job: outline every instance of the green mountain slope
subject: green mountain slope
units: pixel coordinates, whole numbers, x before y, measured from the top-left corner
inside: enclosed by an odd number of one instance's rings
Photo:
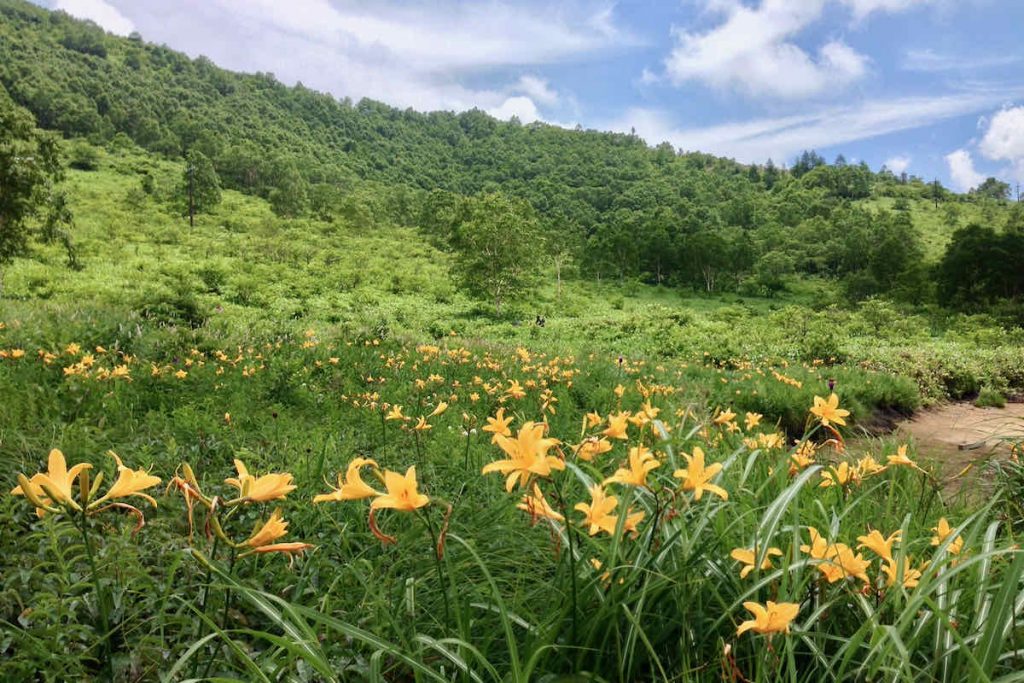
[[[881,293],[917,300],[928,296],[915,262],[938,259],[955,228],[980,219],[998,228],[1009,222],[1004,207],[979,197],[956,196],[913,177],[902,181],[889,173],[873,174],[865,165],[826,165],[819,156],[806,154],[788,171],[774,165],[746,166],[700,153],[679,153],[666,144],[652,149],[635,136],[497,121],[477,110],[462,113],[402,111],[377,102],[340,100],[299,86],[287,88],[268,74],[243,75],[220,69],[206,58],[191,59],[166,47],[108,35],[94,25],[17,0],[0,0],[0,84],[46,128],[104,144],[122,136],[170,160],[194,149],[212,159],[223,185],[252,195],[288,197],[283,213],[354,219],[386,212],[391,223],[416,226],[430,206],[426,192],[443,191],[466,195],[498,190],[527,199],[545,221],[552,249],[571,253],[585,278],[624,278],[710,290],[772,291],[787,274],[844,279],[854,299]],[[935,193],[941,206],[928,208]]]

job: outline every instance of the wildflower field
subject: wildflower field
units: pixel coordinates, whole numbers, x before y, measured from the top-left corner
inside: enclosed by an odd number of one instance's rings
[[[980,444],[939,440],[943,415],[993,416],[1008,425],[1024,400],[1024,204],[1001,175],[1024,173],[1024,107],[1008,108],[1013,74],[988,82],[974,71],[1020,64],[993,35],[957,37],[989,12],[995,27],[1013,26],[1008,6],[880,0],[647,3],[397,2],[202,3],[0,0],[0,683],[387,682],[943,683],[1024,681],[1024,444],[985,430]],[[858,51],[883,14],[928,10],[942,22],[918,14],[890,31],[908,74],[890,91],[858,83],[858,98],[729,102],[729,78],[708,80],[717,102],[659,100],[671,87],[700,87],[675,64],[722,61],[766,85],[844,86],[885,76],[882,59]],[[625,67],[595,68],[583,59],[614,46],[652,61],[620,88]],[[388,92],[449,91],[439,112],[370,99],[379,84]],[[612,19],[625,11],[672,33],[673,53],[653,60],[657,44]],[[590,112],[576,89],[640,98],[617,115]],[[758,159],[778,145],[825,144],[828,128],[852,147]],[[359,93],[314,90],[337,67]],[[739,160],[687,148],[727,136]],[[400,68],[390,78],[360,67],[369,56]],[[982,46],[996,54],[945,58],[955,46]],[[675,142],[643,138],[636,128],[670,130]],[[587,129],[586,121],[621,121],[621,133]],[[446,11],[471,18],[452,40]],[[922,24],[935,33],[937,51],[914,38]],[[958,192],[931,172],[945,159]],[[722,40],[700,32],[728,15]],[[251,71],[224,70],[199,49]],[[697,23],[658,20],[666,8]],[[121,25],[114,34],[78,13]],[[312,52],[290,49],[305,34]],[[899,430],[911,418],[920,440]],[[496,110],[477,97],[506,99]]]
[[[657,363],[615,355],[571,356],[447,337],[425,343],[338,336],[329,329],[300,329],[274,338],[229,343],[210,334],[134,326],[107,329],[86,318],[67,325],[68,335],[6,319],[0,333],[2,495],[2,666],[6,680],[731,680],[1013,680],[1020,679],[1024,564],[1013,519],[999,493],[984,499],[949,493],[951,474],[917,456],[911,445],[884,439],[848,441],[856,420],[907,388],[894,376],[857,369],[795,364],[718,367],[711,361]],[[771,414],[764,406],[801,405],[799,416]]]

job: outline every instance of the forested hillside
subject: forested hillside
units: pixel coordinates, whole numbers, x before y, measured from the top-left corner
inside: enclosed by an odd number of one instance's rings
[[[976,307],[1021,294],[1024,287],[1012,273],[1024,271],[1013,252],[1001,272],[988,274],[1002,285],[965,292],[956,284],[963,263],[978,263],[975,253],[933,271],[954,230],[975,222],[994,232],[979,249],[1001,249],[994,234],[1024,225],[1024,213],[1006,208],[1007,186],[992,179],[970,196],[956,196],[934,182],[873,172],[864,164],[830,163],[811,152],[792,162],[749,166],[695,152],[682,153],[665,144],[651,148],[636,136],[498,121],[480,111],[418,113],[367,100],[356,102],[278,83],[271,74],[240,75],[133,36],[125,39],[105,34],[99,27],[16,0],[0,0],[0,85],[45,128],[100,144],[135,143],[170,160],[210,160],[221,185],[267,198],[278,215],[430,227],[445,232],[455,198],[498,191],[527,201],[538,219],[545,250],[587,279],[634,279],[710,292],[736,291],[773,297],[793,276],[840,280],[853,301],[878,294],[915,303],[933,301]]]

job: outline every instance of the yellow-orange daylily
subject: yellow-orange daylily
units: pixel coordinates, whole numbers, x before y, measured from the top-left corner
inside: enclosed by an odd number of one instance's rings
[[[345,501],[350,500],[358,500],[377,496],[381,494],[363,481],[361,477],[361,467],[370,466],[376,469],[378,465],[374,460],[361,457],[357,457],[350,462],[343,477],[341,473],[338,474],[338,487],[327,494],[321,494],[314,497],[313,503]]]
[[[429,497],[418,492],[418,483],[416,477],[416,466],[410,466],[404,475],[386,470],[384,474],[384,483],[388,493],[379,495],[371,502],[371,510],[386,508],[404,511],[412,511],[425,506],[429,503]]]
[[[23,475],[19,477],[20,484],[11,491],[12,495],[24,495],[40,509],[47,508],[51,503],[66,504],[75,509],[80,509],[77,503],[73,498],[72,487],[83,470],[91,469],[92,465],[88,463],[79,463],[68,469],[64,455],[59,449],[51,449],[48,458],[48,469],[46,473],[37,473],[27,480]],[[45,504],[39,506],[37,501]]]
[[[652,405],[649,399],[642,404],[640,412],[646,417],[648,421],[655,420],[660,413],[661,409]]]
[[[817,566],[830,584],[847,577],[857,578],[868,584],[869,580],[866,572],[872,561],[865,560],[861,554],[854,554],[853,550],[843,543],[837,543],[834,547],[834,552],[830,557]]]
[[[954,533],[954,529],[948,522],[944,516],[939,521],[936,527],[930,529],[937,533],[931,540],[931,546],[937,546],[946,541],[949,536]],[[951,554],[957,555],[961,552],[963,544],[963,538],[957,534],[955,539],[948,544],[947,551]]]
[[[386,415],[385,420],[391,421],[395,420],[399,420],[403,421],[410,419],[402,413],[402,405],[393,405]]]
[[[593,536],[602,531],[614,535],[618,520],[618,515],[612,513],[618,505],[618,497],[606,495],[601,485],[596,484],[590,487],[591,503],[578,503],[573,509],[584,513],[583,523],[588,525],[588,533]],[[623,528],[623,533],[630,532],[637,533],[637,526],[644,516],[644,512],[633,513],[632,510],[627,510],[627,515],[624,521]]]
[[[759,424],[763,417],[763,415],[759,413],[751,412],[747,412],[745,416],[745,429],[749,431],[756,427]]]
[[[740,574],[741,579],[745,578],[755,567],[758,549],[737,548],[731,551],[730,556],[735,560],[744,565]],[[764,558],[760,566],[760,570],[768,570],[772,568],[771,557],[775,556],[779,557],[784,554],[780,549],[773,547],[769,547],[765,552]]]
[[[482,428],[482,431],[492,433],[491,443],[495,443],[499,435],[507,437],[511,436],[511,431],[509,426],[514,418],[511,416],[506,418],[504,415],[504,407],[499,408],[494,417],[487,417],[487,425]]]
[[[519,486],[525,486],[532,474],[544,477],[549,476],[552,470],[565,470],[565,464],[559,457],[548,455],[548,451],[560,443],[557,439],[544,437],[546,423],[525,422],[514,439],[501,435],[495,434],[496,443],[509,458],[492,462],[484,466],[482,470],[483,474],[498,472],[506,475],[506,490],[511,491],[518,479]]]
[[[917,466],[915,462],[907,456],[907,446],[904,445],[899,446],[895,455],[889,455],[887,458],[889,465],[902,466],[917,468]]]
[[[279,553],[286,554],[290,556],[303,553],[305,550],[315,547],[311,544],[302,542],[288,542],[284,543],[270,544],[254,548],[248,552],[261,554],[270,553]]]
[[[688,464],[687,468],[677,470],[673,473],[674,477],[682,479],[682,487],[684,491],[694,491],[694,500],[699,501],[705,491],[715,494],[724,500],[728,500],[728,494],[726,490],[709,482],[722,468],[722,464],[716,463],[705,466],[705,454],[699,446],[694,446],[692,455],[683,454]]]
[[[239,489],[241,499],[254,502],[263,502],[283,498],[297,487],[291,483],[293,478],[290,473],[273,473],[255,477],[249,474],[247,469],[243,462],[238,459],[234,459],[234,464],[238,473],[238,478],[226,478],[224,482]]]
[[[616,414],[608,416],[608,427],[602,433],[603,436],[610,438],[622,440],[626,440],[628,436],[627,432],[628,428],[628,420],[631,414],[627,412],[620,412]]]
[[[755,602],[743,602],[744,606],[755,618],[741,623],[737,630],[737,636],[751,630],[759,634],[789,633],[791,623],[799,613],[800,607],[798,603],[776,603],[768,600],[765,606]]]
[[[250,538],[243,542],[241,545],[255,548],[267,545],[287,534],[288,522],[283,520],[279,509],[275,509],[270,518],[263,524],[254,531]]]
[[[544,518],[560,522],[564,521],[564,517],[550,506],[539,487],[535,482],[532,488],[532,494],[524,494],[522,498],[522,502],[517,505],[517,508],[528,512],[534,520]]]
[[[646,486],[646,478],[648,473],[661,465],[649,449],[641,445],[630,449],[627,466],[618,468],[613,475],[605,479],[604,484],[615,483],[640,487]]]
[[[719,425],[724,425],[732,422],[736,416],[736,413],[727,409],[720,412],[713,420],[714,424]]]
[[[846,425],[844,418],[850,415],[849,411],[839,407],[839,398],[834,392],[827,399],[817,396],[814,397],[814,405],[809,411],[817,417],[823,426],[828,426],[831,424],[842,426]]]
[[[815,527],[808,527],[810,538],[810,544],[803,544],[799,547],[802,552],[807,553],[813,558],[818,559],[824,559],[830,556],[829,551],[831,547],[827,539],[820,534]]]
[[[118,472],[118,478],[104,496],[91,504],[89,508],[97,506],[103,502],[112,499],[133,496],[141,497],[155,507],[157,506],[155,499],[143,491],[159,484],[161,480],[142,469],[134,470],[125,466],[118,455],[111,450],[107,453],[114,458]]]
[[[862,477],[877,474],[883,472],[886,468],[878,462],[869,454],[862,457],[858,462],[856,467],[859,475]]]
[[[520,399],[526,396],[526,392],[525,391],[517,380],[511,380],[505,394],[513,399]]]
[[[902,531],[898,530],[885,538],[878,530],[873,530],[867,535],[856,538],[860,543],[857,548],[867,548],[883,559],[889,562],[893,562],[892,550],[895,543],[901,541],[901,537]]]
[[[612,450],[612,444],[603,437],[594,437],[588,438],[573,448],[577,457],[583,461],[590,462],[597,456]]]
[[[600,485],[596,484],[589,488],[592,503],[577,503],[573,509],[585,513],[583,522],[589,526],[588,531],[590,535],[595,535],[607,526],[607,518],[611,517],[614,521],[613,510],[617,507],[618,499],[614,496],[607,496]]]
[[[905,588],[913,588],[917,586],[922,575],[923,570],[927,567],[927,562],[918,569],[912,568],[910,558],[904,558],[902,586]],[[893,561],[882,565],[882,570],[887,578],[886,585],[891,587],[898,581],[899,565]]]
[[[851,468],[848,462],[844,461],[837,466],[822,471],[820,487],[844,486],[857,483],[859,473],[856,468]]]

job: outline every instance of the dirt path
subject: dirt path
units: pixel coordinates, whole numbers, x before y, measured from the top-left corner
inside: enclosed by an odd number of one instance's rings
[[[912,419],[899,423],[896,433],[913,438],[920,456],[925,459],[941,462],[943,473],[948,475],[956,473],[970,463],[979,464],[993,457],[1006,457],[1010,450],[1009,441],[1024,441],[1024,403],[1010,403],[1004,408],[979,408],[969,403],[955,403],[917,413]]]

